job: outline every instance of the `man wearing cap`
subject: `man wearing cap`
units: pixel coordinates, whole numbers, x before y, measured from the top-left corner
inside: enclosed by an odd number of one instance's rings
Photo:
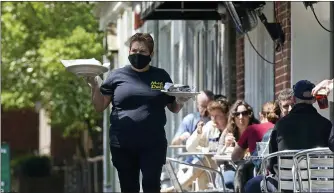
[[[316,86],[309,81],[305,80],[301,80],[294,85],[293,88],[294,95],[293,98],[295,104],[291,110],[289,114],[284,117],[279,121],[276,124],[270,140],[270,148],[271,152],[280,151],[290,149],[308,149],[318,147],[328,147],[328,137],[331,131],[332,124],[329,120],[319,114],[313,106],[315,99],[312,95],[312,89]],[[297,138],[303,140],[296,140]]]
[[[308,80],[302,80],[293,85],[293,99],[294,105],[289,114],[280,119],[275,125],[270,138],[269,151],[271,153],[286,150],[295,150],[308,149],[318,147],[328,147],[328,137],[330,134],[332,125],[330,121],[319,114],[313,106],[315,99],[312,95],[312,89],[316,86]],[[277,185],[278,187],[277,176],[278,172],[276,171],[277,159],[273,157],[270,161],[269,168],[271,175],[266,177],[268,191],[273,192],[277,192]],[[247,190],[244,192],[253,192],[254,188],[252,191]]]

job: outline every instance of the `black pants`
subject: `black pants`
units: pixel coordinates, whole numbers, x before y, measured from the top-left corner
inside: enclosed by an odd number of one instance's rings
[[[166,158],[167,145],[161,145],[153,147],[145,148],[136,149],[138,148],[124,148],[110,147],[112,156],[112,161],[114,165],[118,172],[119,179],[122,192],[129,193],[135,193],[140,191],[139,175],[141,170],[143,176],[142,183],[142,188],[145,193],[159,193],[161,188],[160,179],[163,165],[165,164]]]

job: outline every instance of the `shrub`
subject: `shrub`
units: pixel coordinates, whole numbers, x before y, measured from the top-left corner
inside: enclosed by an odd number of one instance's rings
[[[43,156],[27,155],[14,160],[13,160],[11,164],[15,171],[25,176],[32,177],[45,177],[50,175],[52,166],[50,158],[47,156]]]

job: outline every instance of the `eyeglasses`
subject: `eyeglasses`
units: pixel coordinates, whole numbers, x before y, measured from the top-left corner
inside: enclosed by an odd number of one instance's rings
[[[247,111],[243,111],[241,112],[236,112],[232,114],[235,116],[240,116],[240,115],[244,116],[248,116],[249,114],[249,112]]]

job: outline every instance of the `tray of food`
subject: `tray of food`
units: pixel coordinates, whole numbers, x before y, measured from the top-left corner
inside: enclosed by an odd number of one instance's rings
[[[164,87],[164,88],[165,89],[160,91],[163,92],[167,94],[168,95],[178,97],[193,97],[199,94],[200,94],[200,92],[196,92],[194,87],[191,87],[187,85],[177,84],[166,83]]]

